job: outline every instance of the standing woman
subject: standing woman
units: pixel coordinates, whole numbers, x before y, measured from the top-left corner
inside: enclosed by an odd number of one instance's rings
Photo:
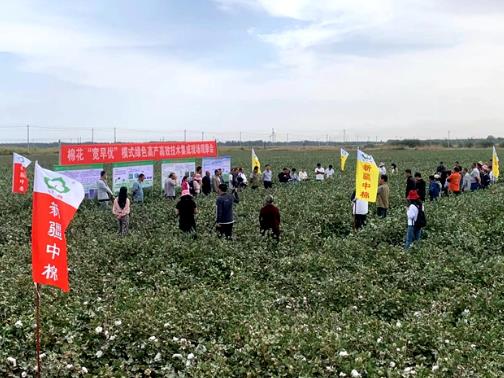
[[[186,175],[184,175],[181,182],[181,192],[190,191],[189,183],[188,180],[188,176]]]
[[[196,169],[196,171],[193,177],[193,185],[194,195],[196,196],[200,194],[201,192],[202,181],[202,177],[201,173],[202,171],[202,167],[200,166],[199,165]]]
[[[130,201],[127,197],[127,188],[124,186],[120,188],[118,197],[114,201],[112,211],[116,218],[118,222],[118,234],[122,236],[126,236],[128,234],[129,224],[130,205]]]
[[[253,170],[250,176],[250,184],[252,189],[254,190],[258,189],[258,188],[260,184],[260,179],[259,168],[258,166],[254,166]]]

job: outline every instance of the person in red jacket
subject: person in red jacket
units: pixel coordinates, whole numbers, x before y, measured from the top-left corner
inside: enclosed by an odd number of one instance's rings
[[[265,204],[260,211],[259,219],[260,225],[261,235],[265,235],[267,231],[271,230],[271,233],[274,239],[278,240],[280,236],[280,214],[279,209],[273,204],[274,200],[272,195],[268,195],[265,200]]]

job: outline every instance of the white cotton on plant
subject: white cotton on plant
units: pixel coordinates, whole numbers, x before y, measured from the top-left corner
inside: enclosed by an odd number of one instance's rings
[[[439,370],[439,365],[433,365],[432,370],[434,372],[438,370]]]
[[[68,364],[67,363],[66,368],[70,370],[71,369],[73,369],[73,364]]]
[[[351,372],[351,377],[356,378],[362,377],[361,376],[361,374],[355,369],[354,368]]]
[[[23,325],[22,321],[20,320],[19,320],[15,322],[15,327],[17,328],[21,328]]]
[[[100,350],[96,352],[96,356],[97,358],[101,358],[103,356],[103,352],[104,351]]]
[[[396,365],[394,361],[391,361],[389,365],[390,368],[394,368]]]
[[[188,361],[189,360],[195,359],[193,358],[195,357],[193,353],[189,353],[187,357]]]
[[[122,325],[122,321],[120,320],[116,320],[114,323],[115,326],[119,326]]]
[[[172,358],[177,359],[183,359],[183,358],[182,354],[175,353],[177,354],[174,354],[173,353]]]
[[[338,355],[341,357],[345,357],[349,355],[348,352],[344,351],[340,351]]]
[[[88,369],[86,367],[82,367],[81,370],[81,371],[83,374],[87,374],[88,373]]]
[[[16,367],[17,366],[17,362],[15,358],[11,357],[8,357],[7,360],[13,367]]]
[[[95,329],[95,333],[99,334],[102,333],[103,329],[101,326],[97,326]]]
[[[159,362],[161,359],[161,353],[159,352],[155,355],[154,360],[154,361]]]
[[[150,336],[148,340],[152,342],[158,341],[156,340],[158,339],[154,336]]]
[[[24,378],[28,377],[28,373],[24,371],[21,373],[21,377]]]

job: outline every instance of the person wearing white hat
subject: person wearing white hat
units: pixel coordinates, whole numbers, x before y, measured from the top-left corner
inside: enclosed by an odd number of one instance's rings
[[[433,201],[438,200],[441,194],[442,186],[439,180],[440,180],[440,174],[436,174],[434,175],[429,176],[429,195],[430,201]]]
[[[387,170],[385,165],[384,162],[381,162],[379,165],[380,176],[385,175],[387,174]]]

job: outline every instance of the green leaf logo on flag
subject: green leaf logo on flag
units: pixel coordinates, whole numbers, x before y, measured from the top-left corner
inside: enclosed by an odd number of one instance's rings
[[[48,177],[44,177],[44,180],[48,188],[56,191],[57,192],[62,194],[67,193],[71,190],[67,187],[65,181],[60,177],[52,179]]]

